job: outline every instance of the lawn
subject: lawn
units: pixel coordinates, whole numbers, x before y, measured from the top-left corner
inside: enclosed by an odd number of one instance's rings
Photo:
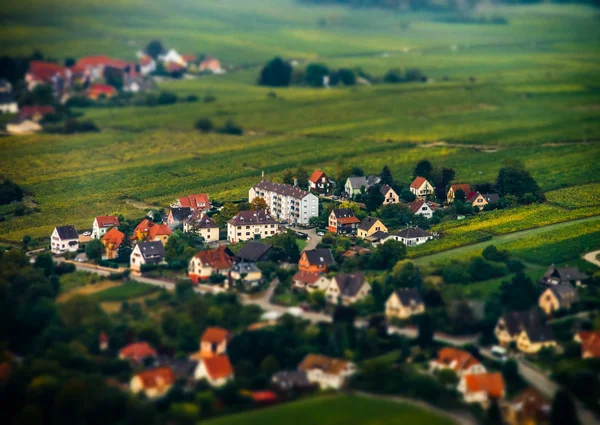
[[[147,295],[160,290],[160,289],[154,286],[133,281],[129,282],[126,282],[118,286],[112,287],[103,291],[94,293],[92,296],[100,302],[117,301],[122,301]]]
[[[355,396],[345,396],[339,395],[306,399],[257,411],[223,417],[212,420],[205,421],[205,425],[264,425],[278,424],[297,425],[316,424],[331,425],[390,425],[394,424],[413,425],[425,424],[430,425],[445,425],[454,424],[452,420],[441,417],[417,407],[385,401],[371,399]]]

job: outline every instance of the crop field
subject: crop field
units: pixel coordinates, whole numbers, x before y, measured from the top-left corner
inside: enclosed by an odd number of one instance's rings
[[[52,0],[53,14],[45,14],[46,0],[8,1],[0,13],[4,19],[0,42],[7,54],[27,54],[36,48],[50,56],[61,58],[104,53],[129,59],[150,39],[157,38],[182,52],[202,52],[216,55],[225,65],[244,66],[225,75],[161,82],[160,88],[182,96],[214,94],[214,103],[195,102],[156,107],[90,108],[81,111],[103,130],[97,134],[0,137],[0,175],[24,187],[40,212],[18,217],[8,214],[0,226],[0,240],[19,241],[24,235],[47,239],[55,225],[71,223],[78,228],[89,228],[95,215],[117,213],[140,218],[144,213],[139,204],[166,206],[178,196],[201,191],[220,201],[243,199],[264,170],[266,177],[277,180],[284,170],[302,165],[310,170],[319,167],[334,175],[340,163],[358,166],[377,174],[386,163],[400,182],[408,185],[416,162],[427,157],[434,165],[454,168],[457,182],[492,181],[506,160],[521,160],[546,192],[584,184],[596,189],[600,181],[600,53],[596,42],[600,34],[593,8],[550,5],[491,9],[490,13],[507,17],[510,25],[465,25],[436,22],[435,16],[333,7],[303,7],[291,0],[238,1],[178,1],[166,21],[159,0],[125,1],[110,0],[97,6],[72,0]],[[389,68],[417,66],[436,80],[430,83],[388,84],[327,89],[296,87],[275,90],[255,85],[260,64],[277,54],[301,60],[322,62],[332,66],[360,67],[378,78]],[[532,211],[515,212],[515,225],[493,214],[487,223],[469,223],[470,229],[448,229],[454,237],[441,243],[456,246],[483,240],[486,235],[592,215],[600,211],[598,200],[587,192],[574,201],[561,191],[551,196],[553,206],[544,205],[538,220]],[[245,129],[243,137],[201,133],[193,129],[196,119],[207,117],[218,127],[230,118]]]
[[[449,425],[455,422],[419,408],[408,405],[354,396],[329,396],[325,397],[312,398],[242,414],[233,415],[206,421],[206,425],[268,425],[285,423],[291,425],[298,425],[322,423],[331,424],[378,425],[404,424],[409,425],[427,424],[432,425]]]
[[[568,208],[581,208],[589,206],[596,206],[600,205],[600,183],[591,184],[568,188],[559,189],[547,192],[546,197],[548,202]]]

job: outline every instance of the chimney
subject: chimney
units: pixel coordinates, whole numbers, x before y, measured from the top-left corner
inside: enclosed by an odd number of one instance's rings
[[[297,187],[298,185],[298,181],[296,177],[294,177],[294,187]]]
[[[262,176],[263,181],[264,179],[264,170],[262,170],[261,174]]]

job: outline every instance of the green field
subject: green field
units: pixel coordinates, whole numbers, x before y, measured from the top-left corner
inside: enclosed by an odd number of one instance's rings
[[[548,5],[494,8],[489,12],[506,17],[510,25],[448,24],[433,21],[433,15],[335,7],[306,7],[289,0],[241,1],[181,1],[169,8],[168,20],[158,0],[104,2],[100,5],[84,4],[70,0],[52,0],[53,14],[45,13],[48,2],[9,0],[0,13],[5,17],[0,40],[7,54],[26,54],[37,48],[56,58],[105,53],[127,59],[153,37],[182,52],[202,52],[216,55],[227,65],[244,66],[225,75],[159,83],[161,88],[182,96],[214,94],[215,103],[183,103],[159,107],[95,108],[82,111],[102,129],[101,134],[45,135],[0,138],[0,174],[15,181],[29,193],[41,212],[0,221],[0,239],[17,242],[25,235],[48,237],[55,225],[71,223],[80,228],[90,228],[94,215],[116,213],[141,218],[144,205],[166,206],[180,195],[203,191],[219,201],[243,199],[249,187],[259,181],[263,169],[268,178],[277,179],[285,169],[302,165],[335,173],[339,163],[361,166],[368,172],[378,172],[387,163],[397,179],[408,185],[415,163],[426,157],[436,165],[455,168],[457,180],[473,183],[493,179],[506,160],[522,160],[545,191],[600,183],[600,60],[598,12],[590,7]],[[384,84],[327,90],[296,87],[275,90],[277,98],[266,95],[273,90],[255,85],[260,63],[278,54],[288,58],[354,67],[380,77],[390,68],[419,67],[436,81],[428,83]],[[597,198],[572,200],[556,192],[553,207],[579,208],[566,214],[567,219],[600,213]],[[209,117],[218,127],[231,118],[246,131],[241,137],[199,133],[192,128],[199,117]],[[491,229],[484,229],[453,236],[458,245],[481,240]],[[522,228],[532,227],[533,218],[521,220]]]
[[[418,408],[408,405],[353,396],[329,396],[303,400],[273,407],[267,409],[224,417],[203,422],[209,425],[267,425],[276,424],[301,425],[322,423],[336,425],[350,424],[355,425],[390,425],[394,424],[415,425],[423,424],[432,425],[449,425],[455,422]]]
[[[100,302],[117,301],[124,301],[128,299],[144,296],[159,290],[157,287],[150,285],[133,281],[131,282],[126,282],[119,286],[110,288],[93,294],[92,296]]]

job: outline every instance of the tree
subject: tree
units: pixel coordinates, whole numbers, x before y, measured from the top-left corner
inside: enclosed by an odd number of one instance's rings
[[[312,307],[318,310],[320,310],[324,308],[326,304],[326,297],[324,292],[319,290],[318,290],[311,292],[309,295],[309,301]]]
[[[456,190],[454,196],[454,202],[462,202],[462,203],[466,202],[466,195],[463,190],[463,189],[460,188]]]
[[[379,185],[374,185],[368,188],[365,202],[367,209],[367,211],[372,212],[380,208],[383,203],[385,199],[384,195],[381,192]]]
[[[178,98],[176,94],[170,92],[162,91],[159,95],[158,100],[158,104],[161,105],[168,105],[177,103]]]
[[[513,195],[520,199],[524,197],[527,194],[531,194],[535,196],[539,199],[543,199],[539,186],[527,170],[516,164],[505,167],[501,168],[498,174],[496,186],[501,195]]]
[[[329,69],[323,64],[309,64],[306,69],[305,80],[307,84],[313,87],[322,87],[324,82],[324,77],[329,75]]]
[[[497,399],[492,399],[486,413],[485,425],[503,425],[503,422],[501,413]]]
[[[200,131],[204,133],[206,133],[212,131],[214,127],[212,122],[210,119],[206,118],[199,118],[195,123],[195,128]]]
[[[356,81],[356,76],[354,72],[350,69],[345,68],[341,68],[336,72],[332,73],[330,83],[333,87],[334,86],[341,82],[343,84],[347,86],[355,85]]]
[[[510,311],[526,311],[538,303],[539,292],[537,286],[533,283],[531,279],[522,272],[518,272],[512,279],[510,282],[502,282],[500,288],[500,301],[505,310]]]
[[[291,169],[286,169],[283,174],[282,176],[282,180],[284,184],[293,184],[294,180],[294,174]]]
[[[92,261],[96,261],[101,260],[104,250],[104,246],[100,240],[94,239],[87,243],[85,247],[85,252],[88,259]]]
[[[129,263],[130,261],[130,257],[133,250],[131,243],[128,238],[124,238],[123,242],[122,242],[117,251],[117,256],[116,261],[120,263]]]
[[[392,270],[393,283],[395,288],[407,287],[416,288],[420,288],[422,284],[421,276],[419,270],[413,262],[409,260],[402,260],[397,262],[394,266]]]
[[[423,177],[429,180],[431,179],[432,175],[433,168],[431,164],[428,160],[421,160],[416,166],[413,172],[413,178],[420,177],[418,176]]]
[[[35,267],[42,270],[45,276],[49,276],[53,273],[54,269],[54,264],[52,256],[50,253],[42,253],[36,257],[35,262]]]
[[[382,270],[391,267],[399,261],[406,257],[407,249],[405,245],[401,242],[393,240],[389,240],[384,243],[379,245],[370,257],[370,264],[372,268]]]
[[[16,184],[9,180],[5,180],[4,182],[0,183],[0,205],[8,204],[14,201],[21,201],[24,194],[22,189]]]
[[[396,69],[392,69],[388,70],[384,76],[383,81],[386,83],[399,83],[403,81],[403,76],[402,71],[398,68],[394,68]]]
[[[232,120],[227,120],[224,127],[220,128],[219,132],[223,134],[238,135],[242,135],[243,133],[243,129]]]
[[[504,262],[508,261],[509,256],[508,252],[503,250],[499,250],[495,245],[489,245],[483,250],[482,255],[486,260],[498,262]]]
[[[437,377],[441,384],[447,387],[455,388],[459,380],[457,375],[455,371],[451,369],[443,369],[438,372]]]
[[[386,165],[385,165],[382,170],[380,174],[381,183],[382,185],[386,184],[390,186],[394,186],[394,181],[393,176],[388,166]]]
[[[404,80],[407,82],[421,81],[425,81],[427,78],[420,69],[414,68],[411,68],[407,69],[404,76]]]
[[[280,58],[276,57],[266,64],[261,71],[258,83],[260,85],[276,87],[282,87],[289,86],[291,79],[293,69],[291,65]]]
[[[407,224],[412,219],[413,215],[412,211],[406,206],[401,204],[389,204],[381,207],[379,215],[381,221],[385,223],[389,228],[398,228]]]
[[[570,393],[564,389],[559,389],[554,396],[551,407],[550,420],[550,425],[562,425],[566,424],[573,425],[579,425],[580,421],[578,417],[576,407],[573,399]]]
[[[281,367],[279,362],[273,354],[268,354],[262,361],[260,367],[262,373],[266,376],[270,376],[277,372]]]
[[[434,331],[433,324],[431,318],[428,314],[423,314],[419,317],[418,324],[418,331],[417,342],[421,348],[426,348],[431,345],[433,341]]]
[[[221,208],[217,214],[213,215],[213,219],[220,228],[226,226],[228,220],[229,220],[238,213],[238,209],[236,205],[232,203],[225,203]]]
[[[151,57],[156,60],[165,50],[162,44],[159,40],[153,40],[148,43],[148,44],[145,49],[145,53]]]
[[[250,203],[250,210],[264,210],[268,212],[269,208],[268,204],[267,203],[264,198],[260,197],[255,197]]]

